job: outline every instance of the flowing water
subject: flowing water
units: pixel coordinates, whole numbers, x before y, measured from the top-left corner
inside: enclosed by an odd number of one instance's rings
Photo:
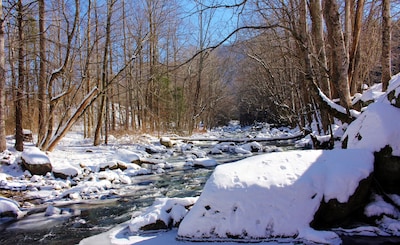
[[[4,231],[0,231],[0,244],[75,244],[84,238],[104,232],[118,224],[130,219],[135,212],[151,205],[156,197],[183,197],[198,196],[211,173],[213,169],[180,169],[171,171],[161,175],[150,175],[133,177],[135,182],[131,191],[127,191],[125,195],[114,198],[103,200],[98,200],[82,203],[69,204],[62,207],[74,215],[63,218],[52,220],[48,217],[44,217],[42,212],[30,215],[25,222],[12,224]]]

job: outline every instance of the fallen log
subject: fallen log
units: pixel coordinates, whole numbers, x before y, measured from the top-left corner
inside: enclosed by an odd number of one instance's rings
[[[216,141],[220,143],[227,142],[241,143],[256,142],[272,142],[276,141],[295,140],[300,139],[304,137],[305,136],[303,132],[297,134],[288,136],[278,137],[265,137],[245,138],[208,138],[206,137],[202,138],[182,137],[168,137],[172,140],[178,140],[186,142],[191,141],[209,141],[211,142]]]

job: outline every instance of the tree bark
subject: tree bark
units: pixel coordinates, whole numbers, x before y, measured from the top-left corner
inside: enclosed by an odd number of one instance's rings
[[[18,81],[16,94],[15,109],[15,149],[18,151],[23,151],[24,148],[23,143],[22,108],[24,81],[25,72],[24,57],[25,53],[24,49],[23,32],[23,9],[22,0],[19,0],[17,4],[17,21],[18,41],[19,45],[18,50]]]
[[[44,0],[38,0],[39,10],[39,57],[40,61],[39,68],[38,94],[38,135],[37,144],[40,144],[44,138],[46,133],[46,78],[45,69],[46,59],[45,52],[46,48],[45,33],[44,35],[45,29],[45,5]]]
[[[115,2],[115,0],[108,0],[107,3],[107,13],[106,32],[106,36],[102,65],[102,75],[101,79],[102,83],[102,88],[103,92],[102,95],[99,109],[98,113],[97,124],[95,131],[94,140],[94,146],[98,146],[100,144],[101,138],[101,131],[103,124],[103,120],[105,111],[106,101],[106,93],[104,90],[108,85],[108,60],[109,50],[108,52],[110,40],[111,26],[112,9]]]
[[[316,72],[318,72],[317,78],[318,76],[319,85],[324,94],[331,98],[330,82],[329,79],[326,52],[325,42],[324,38],[323,19],[321,0],[310,0],[309,8],[312,21],[312,34],[314,42],[314,48],[316,55],[317,61],[315,62],[317,67]],[[329,128],[330,121],[330,117],[327,112],[321,109],[321,114],[322,128],[326,133]]]
[[[382,75],[382,91],[384,92],[387,90],[391,76],[391,27],[390,4],[390,0],[383,0],[382,3],[382,18],[383,16],[382,25],[382,53],[381,57]]]
[[[352,95],[360,91],[361,87],[361,81],[358,81],[358,77],[355,75],[359,72],[358,66],[360,53],[360,39],[362,24],[362,19],[364,10],[365,0],[358,0],[357,3],[357,7],[354,22],[353,31],[353,35],[352,33],[353,39],[351,48],[349,51],[349,75],[350,91]]]
[[[48,144],[50,140],[53,136],[54,116],[54,111],[56,108],[57,103],[60,98],[55,98],[57,99],[52,98],[53,90],[53,85],[54,81],[64,74],[67,68],[68,63],[70,62],[71,54],[73,47],[72,48],[73,40],[78,24],[80,8],[80,0],[75,0],[75,11],[73,24],[71,30],[67,35],[67,44],[65,50],[65,56],[62,63],[60,67],[52,72],[49,79],[47,83],[47,88],[49,99],[49,110],[47,120],[47,131],[46,135],[42,141],[39,145],[42,150],[48,148]],[[61,53],[60,56],[61,58]]]
[[[2,7],[3,3],[4,2],[0,1],[0,152],[1,152],[5,151],[7,147],[6,144],[5,120],[5,50],[4,45],[5,41],[4,32],[4,26],[3,5]]]
[[[332,68],[331,81],[335,87],[339,95],[341,105],[347,109],[348,114],[351,107],[351,103],[350,92],[348,81],[348,69],[349,65],[348,54],[346,51],[345,42],[343,35],[340,19],[339,9],[336,0],[324,0],[324,8],[325,20],[328,32],[328,40],[331,46],[331,50],[333,58],[332,63],[335,64]]]
[[[51,139],[46,150],[49,151],[53,151],[54,149],[57,145],[60,140],[67,134],[69,130],[78,119],[82,116],[85,111],[89,106],[95,99],[97,94],[98,94],[98,90],[99,89],[95,88],[87,95],[77,109],[66,122],[64,127],[60,130],[60,132]]]

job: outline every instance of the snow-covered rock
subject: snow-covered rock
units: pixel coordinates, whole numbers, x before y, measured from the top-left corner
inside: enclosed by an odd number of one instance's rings
[[[193,166],[196,167],[213,167],[217,165],[218,164],[216,160],[208,157],[203,157],[205,158],[199,158],[193,159]]]
[[[342,138],[343,143],[343,147],[351,149],[367,149],[375,154],[375,177],[386,192],[400,194],[400,129],[399,125],[400,119],[400,73],[391,79],[387,92],[377,99],[375,103],[370,104],[358,118],[350,124]]]
[[[389,104],[376,102],[372,104],[353,122],[348,126],[347,130],[343,136],[343,140],[347,143],[347,148],[352,149],[367,149],[373,152],[378,152],[386,146],[389,145],[392,149],[392,154],[396,156],[400,156],[400,128],[398,123],[400,122],[400,109]]]
[[[207,182],[201,195],[189,213],[185,217],[178,229],[178,239],[194,241],[200,241],[242,239],[246,241],[265,239],[276,237],[291,237],[325,243],[329,243],[339,238],[334,232],[318,231],[312,229],[310,225],[321,203],[334,199],[341,203],[346,203],[356,190],[360,181],[369,177],[373,170],[373,154],[365,150],[333,150],[329,151],[315,150],[310,151],[293,151],[267,154],[251,157],[234,163],[219,165]]]
[[[82,172],[81,168],[77,167],[74,166],[68,163],[55,163],[57,164],[53,164],[53,166],[52,170],[55,177],[64,179],[71,178],[75,177],[82,173]]]
[[[161,137],[160,140],[160,144],[168,148],[169,148],[173,147],[174,143],[169,137]]]
[[[15,201],[8,198],[2,197],[0,195],[0,218],[9,218],[14,219],[22,217],[25,213],[24,212],[20,210],[20,208],[19,204]]]
[[[157,198],[151,207],[148,208],[144,214],[139,216],[132,219],[129,224],[129,228],[131,232],[136,232],[146,230],[154,230],[165,229],[178,226],[188,211],[196,201],[198,199],[195,197],[189,197],[187,198]]]
[[[51,162],[48,156],[43,152],[39,149],[35,147],[29,147],[24,150],[21,156],[22,162],[25,168],[31,172],[31,174],[44,175],[47,173],[52,171],[52,167]]]

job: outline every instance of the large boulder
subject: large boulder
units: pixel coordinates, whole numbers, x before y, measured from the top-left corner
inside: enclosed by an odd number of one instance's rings
[[[52,172],[52,167],[51,162],[48,156],[43,152],[39,149],[35,147],[29,147],[24,150],[21,156],[23,166],[26,169],[33,175],[44,175],[49,172]]]
[[[392,149],[388,144],[378,152],[375,152],[375,176],[381,188],[387,193],[391,193],[400,195],[400,157],[392,155]]]
[[[367,149],[375,154],[375,176],[379,184],[379,188],[382,187],[385,192],[400,194],[400,129],[399,125],[400,119],[400,73],[392,78],[387,92],[380,97],[375,103],[370,104],[360,116],[353,122],[349,126],[342,138],[344,148],[353,149]]]
[[[346,219],[348,215],[368,201],[368,194],[371,175],[373,171],[373,154],[365,150],[336,150],[318,150],[292,151],[266,154],[252,157],[236,162],[217,166],[212,175],[207,182],[201,195],[193,207],[183,220],[178,231],[178,239],[193,241],[207,241],[211,240],[228,241],[234,240],[255,241],[277,237],[283,237],[310,240],[319,243],[331,243],[339,238],[335,233],[326,231],[318,231],[312,228],[312,222],[317,228],[322,216],[329,213],[338,216],[328,222],[339,222]]]

